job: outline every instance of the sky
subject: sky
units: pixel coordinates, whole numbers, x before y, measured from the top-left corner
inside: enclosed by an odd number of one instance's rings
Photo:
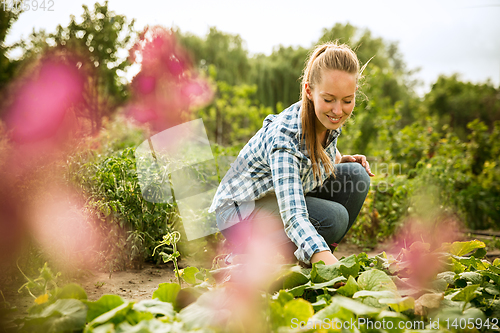
[[[412,1],[374,0],[329,1],[263,0],[242,1],[238,0],[187,0],[183,1],[161,0],[130,1],[126,0],[109,0],[109,8],[115,12],[136,19],[136,28],[140,29],[147,25],[176,26],[183,32],[190,32],[200,36],[205,36],[213,25],[222,32],[238,34],[242,37],[250,54],[262,53],[270,54],[277,45],[310,47],[321,35],[324,28],[330,29],[337,23],[349,23],[359,28],[368,28],[374,37],[381,37],[390,42],[397,42],[408,69],[420,69],[414,76],[423,82],[418,92],[425,93],[441,74],[449,75],[459,72],[461,80],[479,83],[490,79],[497,88],[500,83],[500,0],[477,0],[473,1],[455,0]],[[71,14],[79,17],[83,11],[80,5],[85,4],[92,8],[95,1],[47,0],[47,6],[51,3],[53,11],[33,10],[23,13],[13,26],[6,41],[9,44],[29,35],[32,30],[44,29],[48,32],[53,32],[58,24],[67,25]]]

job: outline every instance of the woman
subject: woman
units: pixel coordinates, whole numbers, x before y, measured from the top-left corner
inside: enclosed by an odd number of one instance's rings
[[[338,261],[332,252],[353,224],[368,193],[371,173],[366,157],[362,155],[341,155],[336,146],[343,125],[352,113],[361,69],[356,55],[348,46],[328,43],[316,47],[309,59],[305,68],[302,83],[301,101],[291,106],[277,115],[269,115],[264,121],[263,126],[244,147],[219,186],[209,211],[216,211],[217,224],[222,233],[233,247],[233,253],[244,253],[250,242],[260,234],[270,238],[278,251],[287,256],[293,253],[298,260],[306,264],[322,261],[328,265]]]

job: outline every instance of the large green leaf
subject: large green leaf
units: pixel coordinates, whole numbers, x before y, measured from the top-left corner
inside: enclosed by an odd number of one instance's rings
[[[426,293],[428,294],[421,295],[415,302],[415,314],[420,315],[426,315],[429,310],[431,310],[439,308],[443,299],[444,295],[443,293]]]
[[[462,256],[476,249],[485,247],[485,243],[482,242],[478,240],[471,240],[473,241],[461,242],[455,242],[451,244],[449,243],[445,243],[441,246],[440,250],[443,250],[448,252],[453,255],[460,256]]]
[[[480,294],[479,292],[476,292],[480,285],[476,284],[477,285],[470,285],[460,290],[456,295],[451,298],[452,301],[460,301],[469,302]]]
[[[87,301],[84,303],[88,306],[87,318],[87,322],[90,322],[99,316],[123,304],[124,300],[120,296],[116,295],[104,295],[98,300],[93,302],[91,301]]]
[[[25,321],[24,330],[30,332],[66,332],[79,331],[83,329],[86,322],[87,308],[82,301],[74,299],[60,299],[48,306],[39,313],[28,317]]]
[[[290,289],[295,287],[306,283],[310,280],[310,276],[306,274],[297,266],[295,266],[288,271],[285,276],[281,277],[278,281],[282,281],[281,287],[284,289]]]
[[[459,274],[458,278],[464,280],[473,284],[482,284],[483,280],[483,275],[479,273],[475,272],[464,272]]]
[[[324,263],[322,262],[312,264],[311,277],[311,281],[314,283],[321,283],[329,281],[337,277],[342,276],[346,278],[350,276],[357,277],[360,267],[360,266],[355,255],[352,255],[339,261],[332,265],[324,265]]]
[[[181,278],[185,281],[190,284],[196,284],[197,282],[197,280],[195,276],[198,272],[199,274],[199,269],[195,267],[187,267],[182,270]]]
[[[378,314],[380,310],[374,307],[368,306],[353,299],[337,295],[337,296],[332,297],[330,304],[323,309],[316,313],[313,318],[322,320],[326,318],[339,318],[342,320],[348,320],[356,316],[366,316]]]
[[[96,327],[103,324],[109,323],[118,324],[125,320],[129,315],[134,303],[126,301],[119,306],[107,312],[106,312],[92,320],[89,324],[90,327]]]
[[[120,323],[116,329],[116,333],[161,333],[180,332],[180,330],[174,329],[172,323],[166,323],[157,319],[151,319],[149,320],[144,320],[135,325],[132,325],[127,322]]]
[[[466,319],[470,318],[474,320],[479,319],[484,322],[486,318],[483,312],[476,308],[470,308],[462,312],[462,310],[458,307],[448,307],[443,309],[434,317],[444,323],[449,322],[450,326],[456,318],[460,326],[460,319]]]
[[[292,320],[305,321],[306,323],[308,319],[314,315],[314,310],[311,304],[307,301],[303,299],[299,298],[300,299],[295,299],[285,304],[283,308],[283,318],[284,326],[290,327],[292,324]]]
[[[157,298],[161,301],[164,302],[168,302],[174,304],[177,296],[181,288],[177,283],[160,283],[158,289],[154,291],[152,297],[153,299]]]
[[[226,327],[231,320],[236,319],[232,313],[235,295],[229,292],[225,289],[222,288],[209,291],[200,296],[197,301],[184,308],[178,313],[178,317],[183,322],[185,327],[189,330],[211,327],[215,327],[222,328]]]
[[[413,297],[406,297],[402,298],[382,298],[378,299],[378,302],[382,304],[386,304],[388,305],[397,312],[402,312],[410,309],[414,309],[415,305],[415,301]]]
[[[337,288],[337,293],[344,296],[348,297],[352,297],[359,289],[359,287],[355,279],[351,276],[349,276],[349,277],[346,284],[338,289]]]
[[[166,317],[161,319],[163,320],[167,318],[172,319],[175,315],[175,311],[174,311],[172,303],[167,302],[163,302],[157,299],[153,299],[151,300],[143,300],[133,305],[133,310],[141,312],[147,312],[151,313],[156,316],[160,315]]]
[[[77,284],[73,283],[71,283],[66,285],[62,288],[58,290],[56,294],[56,298],[61,299],[74,299],[85,300],[87,299],[87,295],[85,291],[82,287]]]
[[[357,281],[358,285],[361,290],[368,290],[375,291],[388,290],[392,291],[397,292],[397,287],[389,276],[385,273],[377,269],[372,269],[364,272],[359,276]]]
[[[307,285],[306,290],[319,290],[324,288],[331,287],[340,282],[343,282],[347,280],[345,277],[341,276],[338,277],[322,283],[312,283],[309,285],[305,284]]]

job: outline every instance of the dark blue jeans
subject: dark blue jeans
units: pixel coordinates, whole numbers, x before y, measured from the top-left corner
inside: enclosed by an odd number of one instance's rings
[[[335,165],[335,178],[331,177],[325,181],[323,185],[306,194],[305,198],[310,221],[319,233],[330,246],[333,251],[354,223],[362,207],[370,187],[370,178],[362,165],[354,161],[354,163],[344,163]],[[259,223],[272,223],[271,220],[281,220],[277,200],[273,193],[251,203],[243,203],[239,206],[231,205],[217,210],[216,217],[219,229],[231,245],[234,253],[244,253],[248,242],[252,239],[252,235],[258,234]],[[279,252],[294,250],[296,247],[285,234],[282,222],[276,224],[274,231],[269,233],[266,237],[271,237]]]

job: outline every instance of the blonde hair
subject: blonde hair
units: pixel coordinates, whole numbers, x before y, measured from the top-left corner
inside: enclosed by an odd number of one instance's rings
[[[301,140],[305,140],[306,147],[309,153],[313,168],[313,173],[316,178],[320,179],[320,174],[319,161],[323,163],[327,174],[333,174],[334,168],[332,162],[319,141],[316,134],[316,116],[313,101],[308,98],[306,91],[306,83],[308,83],[310,89],[314,89],[315,85],[321,82],[323,73],[325,69],[346,71],[345,72],[356,75],[356,82],[358,82],[360,74],[360,66],[358,58],[352,49],[345,44],[339,45],[335,42],[329,42],[317,46],[309,56],[306,67],[304,69],[301,86],[302,110],[301,123],[302,121],[302,135]]]

